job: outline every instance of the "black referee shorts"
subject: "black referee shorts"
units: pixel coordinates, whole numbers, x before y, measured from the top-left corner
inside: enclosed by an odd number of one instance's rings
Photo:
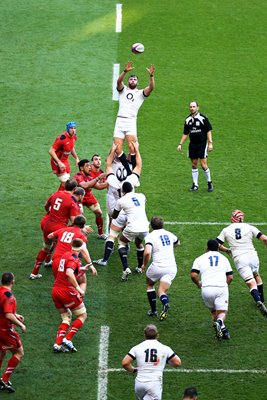
[[[207,142],[198,144],[192,143],[190,141],[189,148],[189,158],[192,159],[203,159],[208,157],[208,147]]]

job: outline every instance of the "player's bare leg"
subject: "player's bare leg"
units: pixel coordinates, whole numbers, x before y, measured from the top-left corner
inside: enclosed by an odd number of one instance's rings
[[[115,145],[117,146],[116,152],[119,156],[123,151],[123,149],[124,139],[116,137],[113,138],[114,144]]]
[[[135,142],[137,141],[137,137],[134,135],[126,135],[126,139],[127,141],[130,154],[134,154],[135,153],[135,149],[133,143],[131,142]]]

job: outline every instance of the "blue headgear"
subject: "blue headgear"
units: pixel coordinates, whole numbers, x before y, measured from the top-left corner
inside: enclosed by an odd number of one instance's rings
[[[72,128],[76,128],[77,126],[75,121],[71,121],[66,124],[66,129],[68,133],[69,131],[69,129]]]

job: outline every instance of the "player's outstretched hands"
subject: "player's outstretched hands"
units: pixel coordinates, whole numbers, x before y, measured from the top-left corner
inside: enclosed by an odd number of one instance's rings
[[[153,64],[151,64],[149,68],[146,68],[146,69],[149,74],[149,75],[153,75],[154,73],[155,68]]]
[[[133,64],[132,60],[131,62],[130,60],[126,65],[124,71],[127,72],[128,72],[134,69]]]

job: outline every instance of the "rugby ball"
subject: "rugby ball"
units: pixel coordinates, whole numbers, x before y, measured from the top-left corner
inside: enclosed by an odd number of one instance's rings
[[[143,44],[141,43],[136,43],[132,45],[131,48],[132,52],[135,54],[140,54],[144,52],[144,48],[145,49]]]

